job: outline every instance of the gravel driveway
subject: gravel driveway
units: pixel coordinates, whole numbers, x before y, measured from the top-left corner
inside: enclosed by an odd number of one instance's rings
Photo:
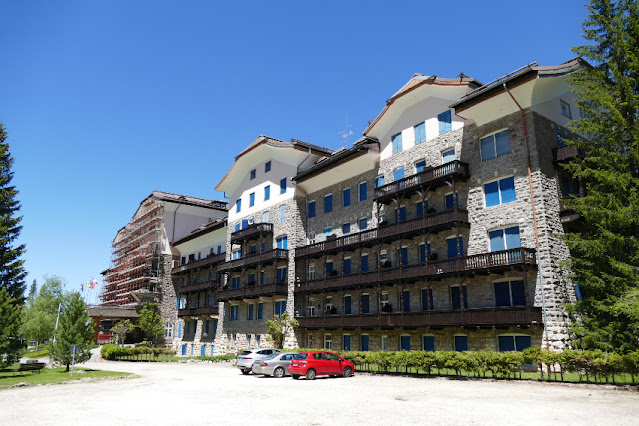
[[[111,425],[154,424],[190,425],[195,424],[289,425],[376,424],[591,424],[636,425],[639,420],[639,392],[614,390],[606,388],[536,383],[453,380],[440,378],[415,378],[358,374],[351,378],[319,378],[314,381],[245,376],[229,364],[188,363],[168,364],[161,363],[91,362],[83,365],[92,368],[138,373],[138,378],[6,389],[0,392],[0,425],[49,424],[107,424]]]

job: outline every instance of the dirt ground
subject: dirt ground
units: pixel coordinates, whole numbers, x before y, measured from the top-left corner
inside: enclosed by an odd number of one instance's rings
[[[114,362],[89,362],[83,366],[99,369],[132,372],[138,374],[137,378],[5,389],[0,392],[0,425],[62,424],[103,424],[118,425],[141,424],[169,424],[182,425],[201,424],[284,425],[385,424],[513,424],[636,425],[639,421],[639,392],[609,389],[600,387],[536,383],[454,380],[439,378],[419,378],[357,374],[351,378],[319,378],[314,381],[244,376],[232,364],[186,363],[177,364]]]

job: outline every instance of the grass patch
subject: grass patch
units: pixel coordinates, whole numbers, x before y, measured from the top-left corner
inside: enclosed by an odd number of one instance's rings
[[[5,369],[0,369],[0,386],[11,386],[18,383],[25,382],[32,384],[44,384],[65,382],[70,380],[70,372],[65,372],[66,367],[45,368],[37,372],[13,372],[10,370],[19,368],[19,364],[15,364]],[[119,377],[125,377],[131,375],[130,373],[96,370],[84,368],[75,368],[73,380],[78,380],[84,378]]]
[[[45,357],[50,355],[50,346],[48,345],[40,345],[40,349],[31,351],[25,353],[24,356],[30,358],[38,358]]]

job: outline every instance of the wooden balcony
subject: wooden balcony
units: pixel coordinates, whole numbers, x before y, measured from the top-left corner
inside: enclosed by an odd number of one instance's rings
[[[393,198],[402,193],[411,193],[425,186],[429,186],[432,190],[444,184],[449,179],[453,177],[458,178],[465,179],[469,177],[469,165],[458,160],[453,161],[436,167],[430,168],[421,172],[402,179],[379,187],[375,189],[375,197],[377,201],[385,204],[391,201]]]
[[[201,307],[190,308],[178,309],[178,317],[186,316],[209,315],[218,315],[218,306],[203,306]]]
[[[209,254],[206,258],[198,260],[193,260],[184,265],[181,265],[172,269],[171,272],[173,274],[179,274],[193,270],[205,267],[213,266],[222,262],[224,262],[226,253],[221,253],[219,254]]]
[[[416,281],[427,278],[441,278],[469,273],[488,273],[501,272],[517,268],[537,265],[535,249],[520,248],[480,254],[436,261],[409,265],[392,268],[381,268],[374,271],[329,277],[321,279],[302,281],[296,284],[294,292],[310,292],[343,288],[372,285],[379,283],[403,281]]]
[[[195,292],[212,290],[217,287],[218,281],[205,279],[206,280],[194,280],[190,282],[183,286],[178,286],[178,293],[190,293]]]
[[[494,326],[531,325],[542,325],[542,318],[541,307],[501,307],[499,308],[483,308],[462,310],[405,312],[373,314],[335,315],[319,316],[298,316],[299,326],[306,329],[335,328],[385,328],[401,327],[414,328],[421,327],[474,326],[482,327]]]
[[[417,234],[427,230],[431,232],[452,228],[457,223],[468,224],[468,214],[466,210],[448,210],[409,220],[353,234],[347,235],[342,237],[313,244],[298,248],[295,253],[296,258],[311,257],[319,257],[325,254],[343,251],[352,250],[358,247],[369,247],[389,239],[409,236],[413,234]]]
[[[276,295],[282,295],[284,296],[288,294],[288,284],[287,280],[282,282],[259,285],[245,285],[242,287],[237,289],[227,288],[219,289],[217,295],[218,301],[224,301],[236,299],[253,299],[262,296],[270,297]]]
[[[231,244],[240,243],[240,242],[258,238],[263,235],[272,234],[273,230],[273,225],[270,223],[257,223],[250,225],[243,229],[236,231],[231,234]]]
[[[565,146],[561,147],[553,148],[552,153],[553,151],[553,162],[565,162],[577,157],[584,157],[584,151],[576,146],[574,145]]]
[[[284,260],[288,259],[288,250],[282,249],[276,249],[266,252],[228,261],[222,264],[218,267],[218,271],[228,272],[229,271],[246,269],[261,264],[268,264],[273,263],[278,260]]]

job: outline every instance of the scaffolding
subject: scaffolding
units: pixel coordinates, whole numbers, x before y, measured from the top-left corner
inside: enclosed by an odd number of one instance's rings
[[[137,304],[138,300],[134,297],[134,293],[145,292],[156,293],[159,281],[162,277],[164,272],[164,265],[162,253],[162,243],[163,217],[164,209],[163,205],[152,199],[147,199],[142,204],[131,221],[119,231],[112,243],[112,252],[111,267],[105,272],[103,289],[99,297],[103,305],[112,305],[129,306]]]

